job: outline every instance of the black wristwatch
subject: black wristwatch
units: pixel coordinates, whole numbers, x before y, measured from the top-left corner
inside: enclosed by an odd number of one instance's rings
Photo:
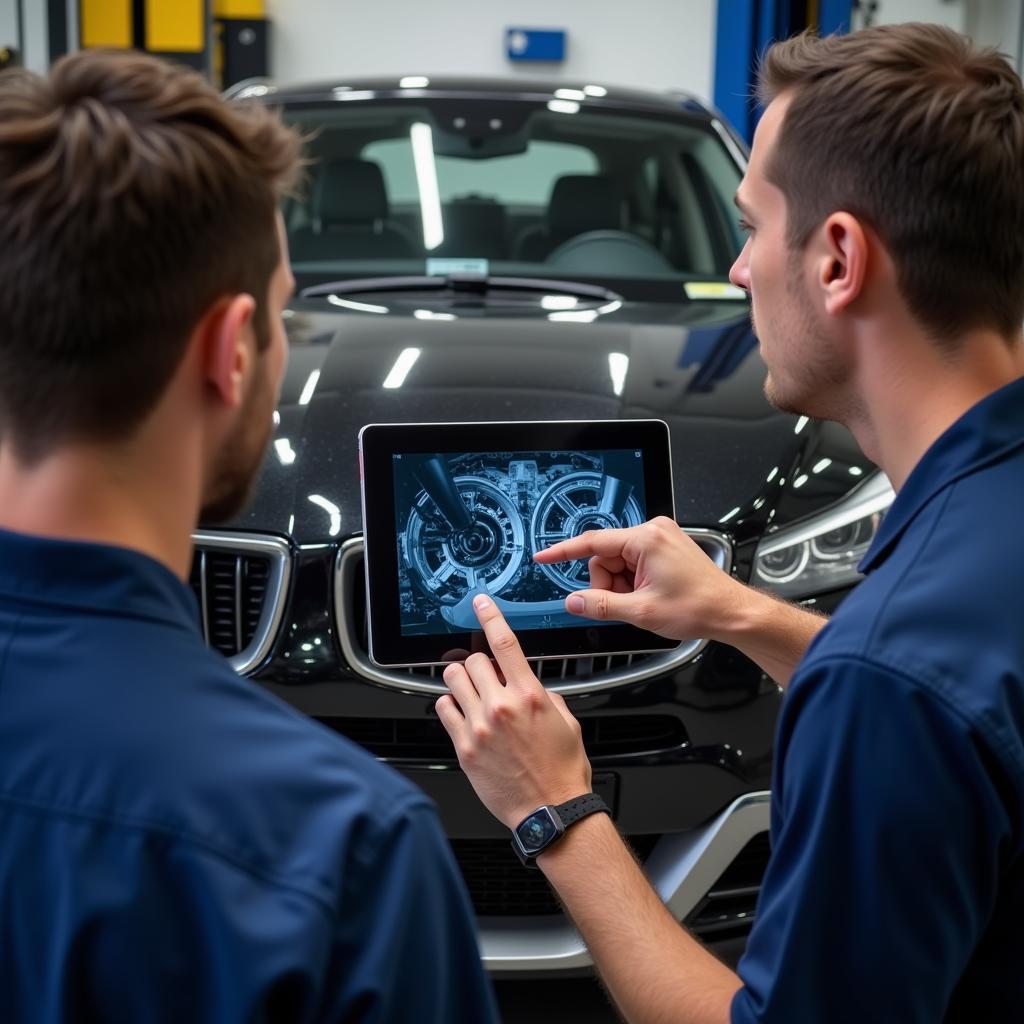
[[[532,812],[513,830],[512,845],[524,866],[536,867],[536,857],[560,838],[571,825],[596,812],[612,813],[600,795],[590,792],[556,806],[545,805]]]

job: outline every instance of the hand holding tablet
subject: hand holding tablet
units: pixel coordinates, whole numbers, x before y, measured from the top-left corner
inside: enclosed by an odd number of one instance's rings
[[[565,611],[565,597],[590,585],[588,561],[584,556],[565,562],[532,559],[535,553],[589,531],[636,526],[654,516],[674,516],[667,426],[659,421],[371,425],[359,433],[363,472],[363,504],[371,658],[381,666],[444,663],[453,649],[487,649],[471,603],[477,594],[487,594],[515,630],[527,657],[540,658],[666,650],[675,643],[621,622],[582,619]]]

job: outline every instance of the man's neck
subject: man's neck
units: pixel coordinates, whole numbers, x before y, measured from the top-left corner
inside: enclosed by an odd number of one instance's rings
[[[978,402],[1024,374],[1024,343],[1019,337],[1012,344],[992,332],[976,331],[960,340],[948,358],[929,341],[931,348],[892,345],[888,351],[883,347],[875,348],[876,358],[865,361],[859,390],[863,400],[858,406],[861,413],[846,423],[867,455],[882,468],[898,491],[924,454],[940,436]]]
[[[28,467],[17,460],[8,446],[0,445],[0,528],[38,536],[110,544],[137,550],[161,562],[182,579],[187,578],[191,561],[191,532],[196,519],[199,497],[186,483],[186,475],[159,459],[143,458],[138,451],[86,445],[67,446]]]

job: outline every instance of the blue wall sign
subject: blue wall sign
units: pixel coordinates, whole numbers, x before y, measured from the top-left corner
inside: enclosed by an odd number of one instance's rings
[[[509,60],[516,61],[529,61],[560,62],[565,60],[566,40],[566,30],[536,29],[517,27],[508,27],[505,32],[506,53]]]

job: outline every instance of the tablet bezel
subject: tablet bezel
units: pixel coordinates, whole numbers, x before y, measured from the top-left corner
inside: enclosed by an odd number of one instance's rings
[[[482,631],[403,637],[400,624],[393,463],[393,454],[429,454],[636,449],[643,451],[646,518],[665,516],[675,519],[669,428],[663,420],[642,420],[368,424],[359,431],[359,448],[369,655],[374,665],[384,668],[442,665],[488,648]],[[526,656],[532,660],[660,652],[678,647],[678,642],[623,623],[606,624],[589,621],[579,626],[515,631]],[[395,581],[391,588],[370,587],[370,579]]]

